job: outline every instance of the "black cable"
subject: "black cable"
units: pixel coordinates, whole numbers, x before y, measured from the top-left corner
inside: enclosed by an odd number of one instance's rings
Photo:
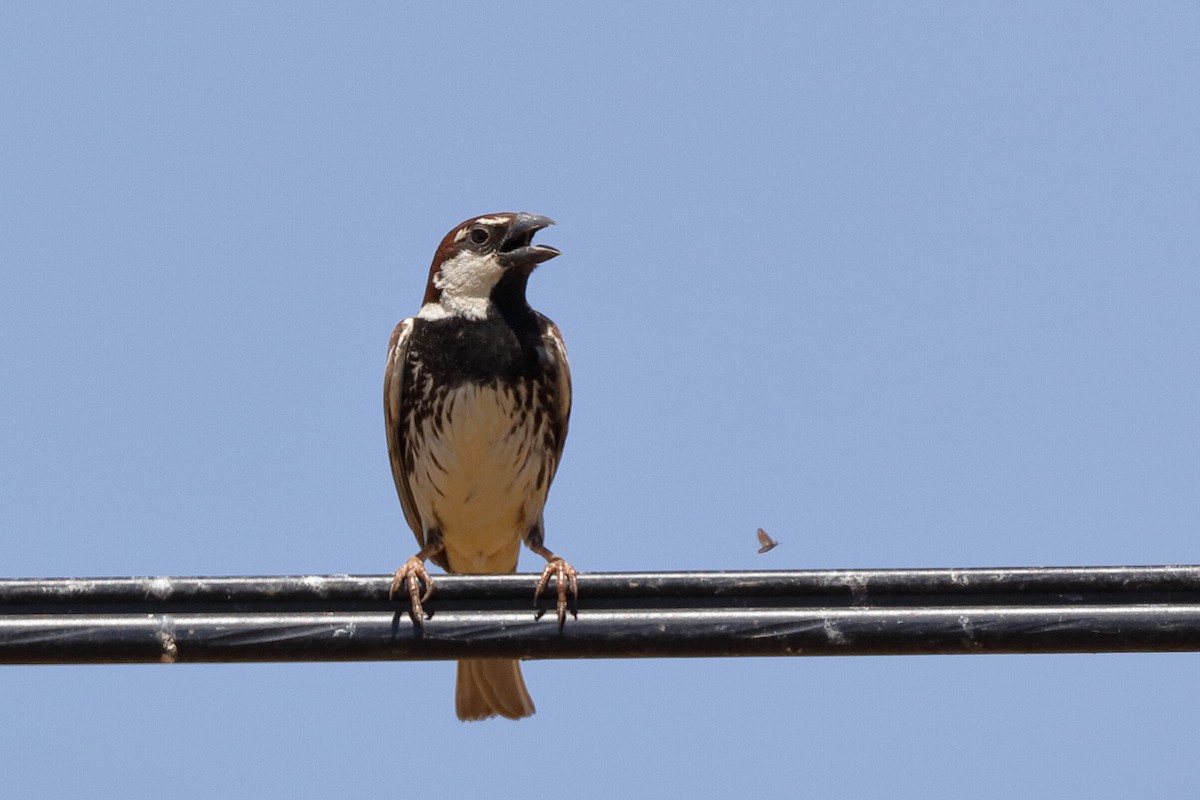
[[[1200,566],[1140,567],[581,574],[579,614],[559,632],[552,609],[539,619],[531,605],[535,575],[438,576],[423,633],[411,623],[406,599],[387,599],[390,576],[291,576],[181,578],[0,579],[0,663],[69,663],[456,659],[468,657],[569,658],[783,655],[848,655],[1166,651],[1200,651]]]

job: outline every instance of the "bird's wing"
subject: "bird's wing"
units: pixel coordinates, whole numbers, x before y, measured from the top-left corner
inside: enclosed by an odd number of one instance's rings
[[[569,363],[565,343],[557,326],[547,318],[542,317],[544,322],[542,338],[548,355],[557,368],[556,423],[557,439],[555,445],[554,467],[555,471],[562,455],[568,430],[572,399],[572,389]]]
[[[400,322],[394,330],[389,343],[384,384],[384,410],[388,452],[395,484],[401,503],[404,515],[420,546],[424,547],[424,535],[404,465],[405,433],[401,410],[404,387],[405,364],[409,341],[414,325],[414,319],[410,318]]]

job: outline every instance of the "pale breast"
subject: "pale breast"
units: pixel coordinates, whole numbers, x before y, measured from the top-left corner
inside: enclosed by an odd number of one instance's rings
[[[546,447],[548,415],[535,410],[530,383],[522,381],[508,387],[467,383],[442,391],[430,415],[409,420],[409,437],[414,446],[411,482],[415,504],[426,528],[437,527],[442,532],[451,571],[471,573],[512,571],[515,567],[521,538],[540,517],[554,469],[554,453]]]

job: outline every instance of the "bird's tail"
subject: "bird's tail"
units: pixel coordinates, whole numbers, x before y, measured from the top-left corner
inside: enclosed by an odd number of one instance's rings
[[[535,713],[535,707],[524,683],[518,662],[514,660],[498,659],[471,659],[458,661],[456,695],[456,711],[460,720],[482,720],[498,715],[514,720],[530,716]]]

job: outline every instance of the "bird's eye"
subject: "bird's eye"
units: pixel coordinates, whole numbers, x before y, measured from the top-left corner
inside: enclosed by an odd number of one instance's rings
[[[487,228],[477,227],[472,229],[469,235],[472,242],[477,245],[485,243],[488,239],[490,234]]]

